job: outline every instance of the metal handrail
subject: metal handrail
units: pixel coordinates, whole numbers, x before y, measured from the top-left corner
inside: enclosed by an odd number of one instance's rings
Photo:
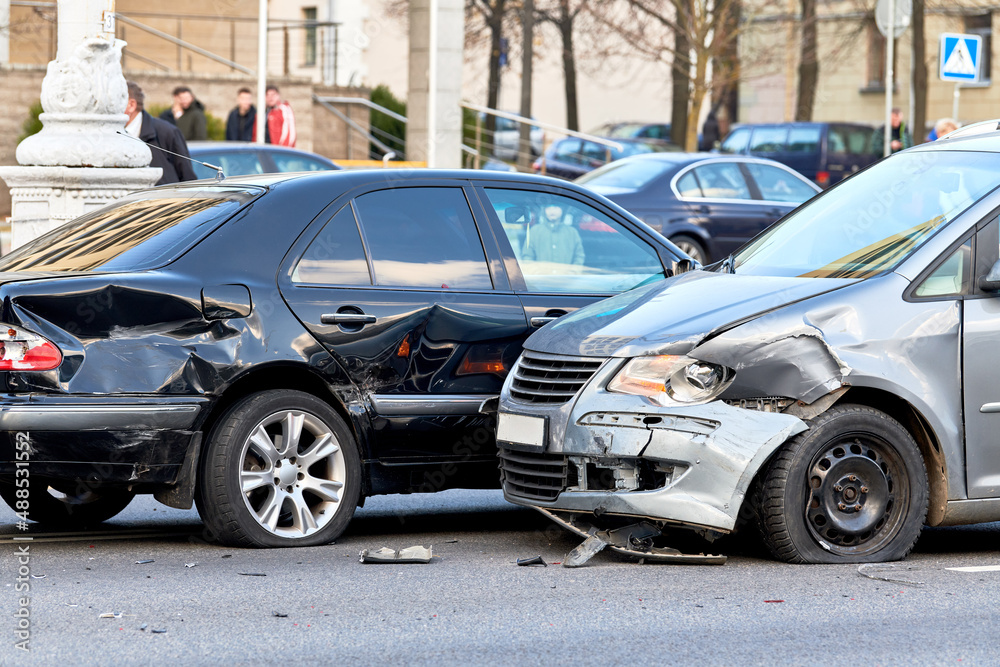
[[[385,153],[394,152],[391,148],[379,140],[354,121],[333,106],[323,98],[313,93],[312,98],[314,102],[318,103],[332,113],[345,122],[349,127],[368,139],[373,144]]]
[[[360,104],[369,108],[380,112],[396,120],[406,123],[408,122],[407,117],[390,110],[365,98],[343,97],[317,97],[318,100],[324,101],[335,104]]]
[[[624,147],[619,143],[606,138],[572,130],[521,116],[513,113],[501,111],[487,107],[464,102],[460,106],[471,110],[515,121],[566,135],[583,139],[620,151]]]

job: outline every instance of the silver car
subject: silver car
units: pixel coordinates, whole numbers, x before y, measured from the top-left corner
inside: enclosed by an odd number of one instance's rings
[[[644,557],[677,556],[662,538],[680,526],[712,538],[756,523],[774,557],[791,562],[833,563],[899,560],[909,553],[924,527],[1000,520],[1000,235],[1000,133],[994,120],[984,135],[951,137],[893,155],[803,205],[720,263],[636,289],[569,314],[533,334],[504,386],[497,420],[505,498],[542,510],[564,526],[616,549]]]

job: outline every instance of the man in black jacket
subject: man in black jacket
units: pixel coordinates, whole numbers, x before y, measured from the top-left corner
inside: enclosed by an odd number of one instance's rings
[[[256,133],[256,110],[252,102],[252,92],[247,88],[243,87],[238,90],[237,106],[231,110],[227,120],[225,139],[232,141],[244,141],[249,142],[254,141]]]
[[[126,126],[126,132],[146,142],[151,148],[152,158],[150,166],[162,168],[162,175],[155,185],[160,185],[196,179],[190,159],[186,142],[180,131],[168,122],[153,117],[144,110],[144,92],[135,82],[129,81],[127,85],[128,89],[128,101],[126,110],[129,120]]]

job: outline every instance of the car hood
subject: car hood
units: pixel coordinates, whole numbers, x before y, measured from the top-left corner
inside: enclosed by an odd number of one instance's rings
[[[585,356],[606,356],[628,357],[646,354],[685,354],[711,333],[736,325],[777,309],[852,284],[856,280],[734,275],[702,271],[694,271],[630,291],[586,307],[563,317],[532,335],[524,345],[528,349],[545,353]]]

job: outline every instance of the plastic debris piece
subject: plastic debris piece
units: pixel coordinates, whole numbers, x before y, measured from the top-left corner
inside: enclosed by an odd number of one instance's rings
[[[250,576],[261,577],[268,576],[264,573],[246,572],[240,572],[237,574],[244,576]]]
[[[425,548],[420,545],[397,550],[385,547],[373,551],[367,549],[360,551],[360,563],[396,563],[400,564],[413,563],[429,563],[433,556],[432,552],[433,546]]]
[[[516,564],[519,566],[532,566],[539,565],[547,567],[547,565],[540,555],[534,557],[517,559]]]
[[[167,629],[153,629],[151,632],[155,634],[163,634],[167,633]]]
[[[139,560],[134,563],[136,564],[147,564],[155,562],[153,559],[148,559],[146,560]]]
[[[144,631],[147,629],[148,625],[149,624],[144,623],[139,627],[140,631]]]
[[[289,614],[276,611],[272,611],[272,616],[274,617],[283,618],[287,618]]]
[[[232,554],[225,554],[220,557],[224,559],[228,558],[231,558],[232,556]]]
[[[765,603],[781,603],[785,602],[785,600],[779,599],[774,599],[772,600],[764,600]]]
[[[185,568],[192,568],[198,565],[198,563],[197,562],[193,562],[191,563],[187,563],[185,564]]]
[[[588,562],[592,557],[604,549],[608,543],[603,539],[597,535],[591,535],[582,543],[573,549],[566,557],[563,562],[563,567],[573,568],[581,566]]]
[[[114,611],[112,612],[106,612],[99,615],[99,618],[110,618],[119,619],[123,616],[121,611]]]

